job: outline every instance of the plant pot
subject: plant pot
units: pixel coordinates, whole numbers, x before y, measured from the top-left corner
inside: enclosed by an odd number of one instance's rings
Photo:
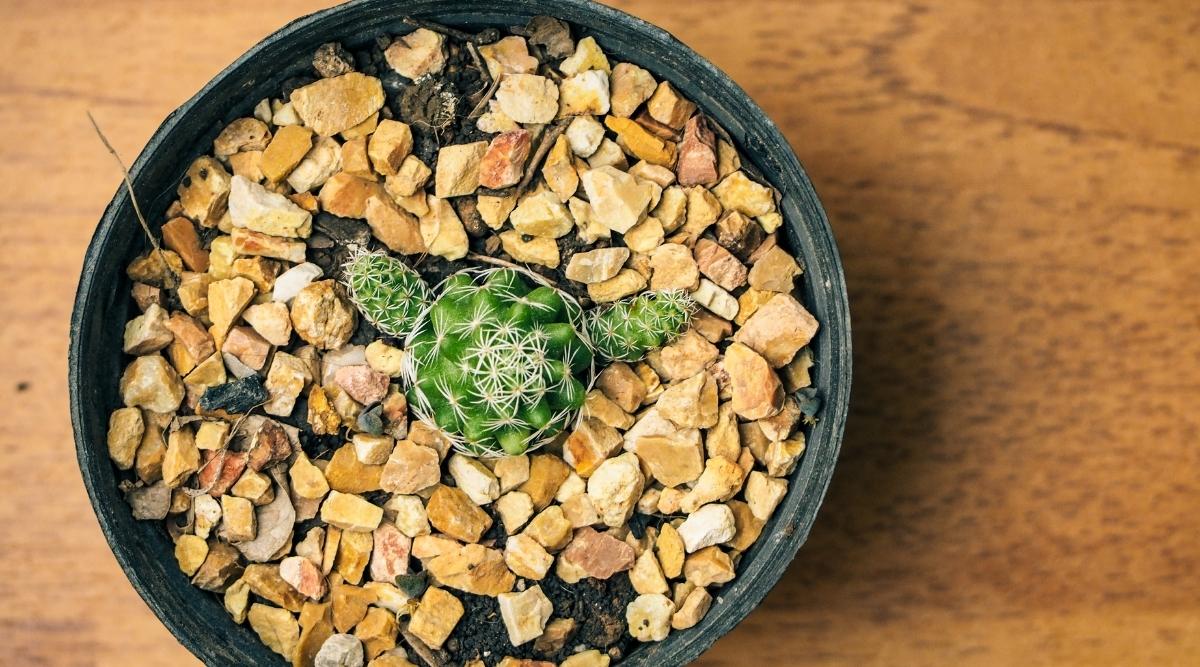
[[[777,581],[810,531],[835,466],[848,406],[851,371],[851,344],[847,297],[841,266],[832,234],[812,185],[778,129],[737,85],[715,67],[662,30],[619,11],[584,0],[413,0],[402,4],[385,0],[360,0],[295,21],[251,49],[163,122],[132,167],[131,176],[143,209],[152,221],[161,220],[191,159],[206,152],[218,131],[229,121],[248,114],[255,101],[278,94],[281,82],[307,68],[316,46],[332,40],[359,46],[380,33],[406,32],[401,20],[406,14],[472,28],[523,24],[531,15],[550,14],[571,22],[577,33],[593,35],[607,52],[666,78],[724,127],[757,169],[782,192],[786,243],[807,268],[802,283],[803,301],[822,325],[811,346],[814,356],[813,382],[824,402],[818,423],[807,431],[807,450],[792,477],[788,494],[754,546],[741,558],[738,577],[720,591],[720,600],[697,627],[671,634],[665,642],[639,647],[623,661],[630,665],[681,665],[691,661],[753,610]],[[145,245],[126,190],[121,187],[105,210],[85,256],[72,319],[69,374],[72,419],[82,476],[103,531],[117,559],[136,590],[182,644],[208,665],[283,664],[247,627],[236,625],[215,596],[193,587],[177,567],[170,538],[159,524],[134,520],[117,487],[116,471],[108,458],[105,439],[108,414],[120,404],[117,388],[122,366],[119,348],[131,305],[124,267]]]

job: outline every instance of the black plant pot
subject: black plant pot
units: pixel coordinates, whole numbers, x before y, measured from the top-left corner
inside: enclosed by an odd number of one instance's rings
[[[752,164],[783,193],[786,242],[804,263],[803,300],[822,325],[813,345],[815,361],[813,380],[824,402],[818,423],[807,433],[807,451],[791,479],[790,491],[756,544],[742,558],[735,581],[721,589],[715,605],[700,624],[657,644],[640,646],[623,664],[664,666],[687,664],[748,615],[778,580],[811,529],[835,465],[847,412],[851,375],[851,337],[846,288],[837,249],[825,215],[810,182],[784,137],[756,104],[721,71],[661,29],[619,11],[584,0],[359,0],[293,22],[252,48],[164,121],[133,165],[131,173],[139,201],[151,221],[160,222],[191,159],[207,152],[220,129],[232,119],[248,115],[258,99],[279,96],[281,81],[308,70],[313,51],[324,42],[338,40],[352,46],[364,44],[378,34],[408,32],[401,19],[409,15],[467,28],[522,25],[534,14],[552,14],[573,23],[576,32],[593,35],[608,54],[640,65],[673,84],[727,129]],[[131,305],[124,267],[146,245],[123,187],[105,210],[85,256],[72,319],[69,378],[72,417],[81,473],[102,529],[120,565],[139,594],[177,638],[208,666],[282,665],[248,627],[235,625],[217,598],[194,587],[178,569],[168,535],[157,522],[135,522],[117,487],[117,477],[106,451],[107,417],[120,403],[117,387],[123,359],[118,352]]]

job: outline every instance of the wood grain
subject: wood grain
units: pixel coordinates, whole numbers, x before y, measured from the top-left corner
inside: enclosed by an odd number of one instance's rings
[[[782,664],[838,665],[1193,664],[1200,651],[1200,409],[1200,5],[1183,1],[1070,2],[961,0],[947,3],[762,0],[621,1],[612,3],[671,30],[738,80],[782,127],[824,198],[844,255],[855,321],[856,387],[844,453],[828,501],[807,545],[764,605],[702,659],[703,665]],[[83,249],[119,178],[88,126],[83,111],[92,109],[124,156],[133,157],[163,117],[260,37],[321,2],[0,0],[0,250],[0,402],[0,572],[0,663],[18,665],[194,665],[128,586],[102,540],[75,467],[66,403],[66,326]]]

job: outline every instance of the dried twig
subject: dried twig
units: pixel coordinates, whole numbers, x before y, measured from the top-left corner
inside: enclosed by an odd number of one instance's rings
[[[409,16],[402,19],[402,22],[408,25],[419,28],[423,28],[460,40],[469,42],[473,40],[474,36],[468,33],[434,22]]]
[[[497,91],[503,77],[503,72],[498,76],[493,78],[492,82],[481,99],[467,117],[468,120],[473,120],[481,116],[484,110]]]
[[[124,182],[132,203],[135,214],[145,234],[166,270],[173,279],[173,283],[166,286],[173,289],[178,283],[178,277],[168,262],[157,239],[151,231],[145,217],[142,212],[127,168],[117,152],[101,129],[90,111],[86,111],[87,116],[98,136],[107,150],[113,157],[121,170]]]
[[[485,87],[490,87],[492,83],[492,77],[488,67],[481,55],[476,45],[469,40],[466,45],[468,52],[472,59],[481,76],[487,83]]]
[[[556,141],[566,130],[571,119],[562,119],[544,131],[543,137],[535,153],[526,166],[526,171],[515,191],[518,196],[524,193],[529,186]]]

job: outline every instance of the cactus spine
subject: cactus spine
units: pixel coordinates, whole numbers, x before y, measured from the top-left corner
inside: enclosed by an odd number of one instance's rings
[[[381,332],[390,337],[403,338],[411,331],[421,313],[432,300],[431,291],[419,274],[401,261],[384,253],[358,250],[344,266],[345,282],[351,299],[365,318]]]
[[[640,359],[649,351],[667,344],[686,329],[696,306],[694,300],[683,290],[668,290],[656,292],[648,292],[613,304],[605,308],[591,311],[586,318],[586,329],[597,353],[604,359],[610,361],[635,361]]]
[[[521,454],[572,425],[593,373],[593,358],[579,306],[570,297],[547,285],[533,287],[514,269],[467,270],[450,277],[443,285],[439,298],[420,319],[405,343],[408,350],[405,372],[412,409],[451,436],[462,451],[477,455]]]

